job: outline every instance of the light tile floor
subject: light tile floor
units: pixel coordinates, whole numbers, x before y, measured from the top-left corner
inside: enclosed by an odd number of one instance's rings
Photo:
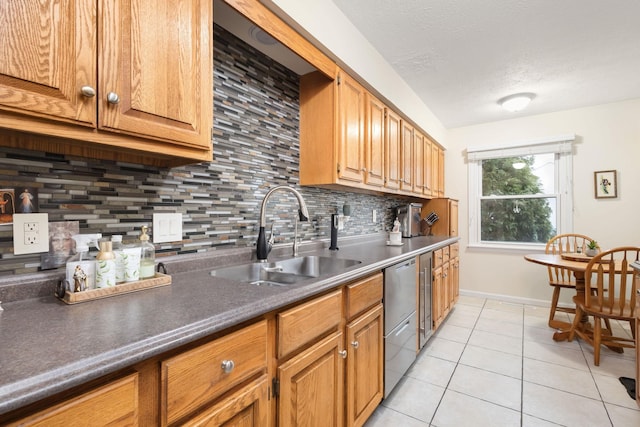
[[[635,378],[635,351],[626,349],[623,355],[602,349],[600,366],[593,365],[593,347],[577,339],[572,342],[553,342],[553,330],[547,326],[548,308],[523,305],[460,295],[459,301],[438,331],[429,341],[403,379],[367,422],[364,427],[485,426],[589,426],[640,427],[640,409],[619,381],[620,376]],[[624,332],[630,336],[628,325],[617,324]]]

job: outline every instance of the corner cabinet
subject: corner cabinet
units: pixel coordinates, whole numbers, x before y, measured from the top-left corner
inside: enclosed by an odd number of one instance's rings
[[[439,180],[445,178],[442,171],[444,151],[408,121],[388,107],[343,70],[338,70],[336,80],[331,79],[317,71],[300,77],[300,184],[340,189],[344,187],[370,193],[389,193],[422,198],[437,197]],[[425,188],[432,182],[436,183],[434,190]],[[425,150],[435,148],[436,152],[425,154]]]
[[[212,92],[212,3],[204,0],[170,0],[159,7],[153,0],[123,0],[88,2],[76,0],[55,1],[46,0],[38,3],[3,2],[0,9],[6,18],[0,32],[0,78],[0,127],[13,132],[0,144],[67,154],[162,165],[182,164],[211,160]]]
[[[446,198],[441,198],[437,199],[431,199],[423,205],[420,216],[424,218],[432,212],[434,212],[438,215],[439,219],[432,227],[431,232],[433,235],[440,236],[445,236],[456,237],[459,235],[458,222],[458,200]]]

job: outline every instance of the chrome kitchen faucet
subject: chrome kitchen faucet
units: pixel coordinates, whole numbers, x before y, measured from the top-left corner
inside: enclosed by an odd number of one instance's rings
[[[260,262],[266,262],[268,255],[272,248],[274,240],[273,229],[273,222],[271,228],[270,237],[267,242],[265,232],[266,222],[266,205],[268,200],[273,193],[279,190],[288,191],[292,193],[297,198],[299,206],[298,212],[300,221],[308,221],[309,215],[305,202],[301,194],[293,188],[284,185],[280,185],[273,188],[266,193],[261,205],[259,231],[257,243],[257,257]],[[293,257],[298,255],[298,245],[297,226],[298,218],[296,218],[294,227]]]

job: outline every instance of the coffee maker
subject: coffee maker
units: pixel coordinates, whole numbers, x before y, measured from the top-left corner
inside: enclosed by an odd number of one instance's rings
[[[411,203],[398,207],[398,212],[397,216],[401,226],[402,237],[411,237],[418,236],[420,233],[421,214],[422,204],[416,203]]]

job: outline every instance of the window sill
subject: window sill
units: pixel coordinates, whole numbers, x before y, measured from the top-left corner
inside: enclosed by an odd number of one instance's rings
[[[499,243],[480,243],[470,244],[466,247],[473,251],[484,252],[507,253],[544,253],[546,244],[543,243],[539,244],[535,244],[511,243],[501,242]]]

